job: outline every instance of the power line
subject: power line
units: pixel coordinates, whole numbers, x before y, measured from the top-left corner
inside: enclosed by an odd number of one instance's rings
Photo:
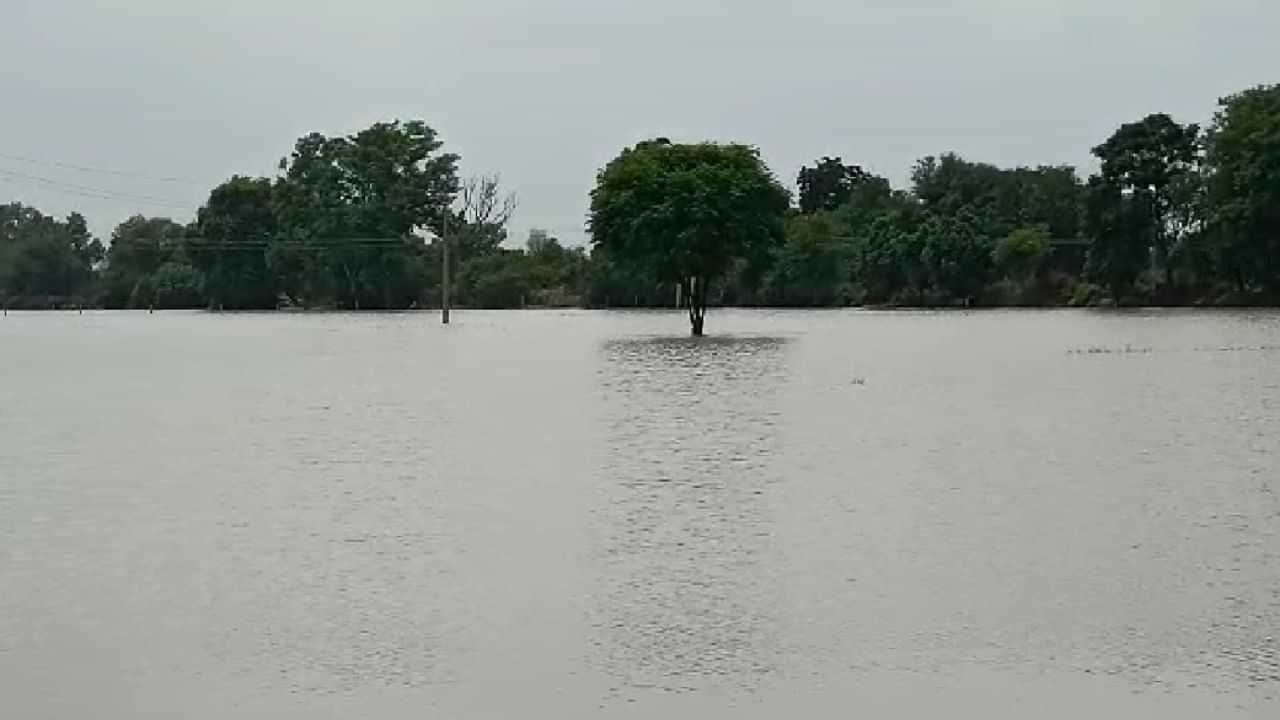
[[[56,161],[42,160],[25,156],[0,152],[0,158],[29,164],[40,165],[96,174],[128,178],[150,180],[158,182],[175,183],[187,183],[201,185],[205,183],[194,178],[177,176],[156,176],[130,171],[108,169]]]
[[[53,190],[70,196],[77,197],[100,200],[119,200],[120,198],[109,195],[93,192],[89,192],[66,188],[52,187]],[[143,202],[158,207],[177,210],[185,210],[190,209],[186,206],[182,206],[174,204],[164,204],[146,201],[129,200],[132,202]],[[0,177],[0,182],[13,182],[4,177]]]
[[[0,176],[33,182],[70,194],[82,197],[110,200],[124,200],[174,209],[191,210],[191,204],[169,198],[120,192],[102,188],[82,185],[0,168]]]
[[[297,240],[216,240],[194,237],[176,239],[192,246],[217,249],[224,248],[302,247],[343,247],[355,245],[366,246],[410,247],[425,245],[420,238],[317,238]]]
[[[542,225],[535,223],[524,223],[529,230],[541,230],[549,232],[547,233],[563,232],[584,233],[588,232],[587,228],[583,225]]]
[[[0,168],[0,176],[37,183],[72,196],[104,200],[118,200],[142,203],[165,208],[191,211],[193,204],[171,198],[123,192],[99,187],[83,185],[32,174]],[[24,156],[0,152],[0,158],[32,164],[41,164],[49,166],[118,177],[148,179],[165,182],[186,183],[199,183],[192,178],[152,176],[126,171],[114,170],[54,161],[44,161]],[[589,235],[589,231],[584,225],[533,225],[528,228],[544,230],[551,234]],[[329,240],[330,243],[353,244],[349,241]],[[370,244],[363,240],[356,240],[355,244]],[[230,242],[223,245],[230,246]]]

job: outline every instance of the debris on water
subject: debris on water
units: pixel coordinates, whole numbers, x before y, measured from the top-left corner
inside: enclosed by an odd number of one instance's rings
[[[1068,351],[1069,354],[1090,355],[1116,355],[1149,354],[1153,353],[1154,349],[1150,347],[1137,346],[1127,343],[1121,347],[1093,346],[1089,346],[1082,348],[1076,348]]]
[[[1201,346],[1194,349],[1198,352],[1271,352],[1280,350],[1280,345],[1269,344],[1249,345],[1239,344],[1241,345]]]

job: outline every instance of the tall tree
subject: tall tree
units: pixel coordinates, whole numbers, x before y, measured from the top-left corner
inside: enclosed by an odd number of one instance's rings
[[[72,250],[77,262],[83,267],[94,269],[105,260],[106,250],[102,242],[92,235],[88,228],[87,222],[84,216],[77,212],[72,212],[67,218],[65,225],[70,235]]]
[[[1240,287],[1255,286],[1275,291],[1280,289],[1280,85],[1256,87],[1223,99],[1208,135],[1207,159],[1208,179],[1206,198],[1211,236],[1221,271]]]
[[[1104,182],[1131,196],[1132,211],[1139,214],[1132,220],[1144,219],[1149,228],[1141,233],[1150,237],[1155,263],[1167,280],[1171,279],[1169,260],[1177,242],[1182,239],[1181,225],[1174,220],[1179,216],[1176,203],[1186,196],[1180,185],[1197,171],[1200,128],[1195,124],[1181,125],[1165,114],[1152,114],[1140,121],[1123,125],[1104,143],[1094,148],[1093,153],[1101,162],[1101,175]]]
[[[1090,178],[1086,218],[1086,226],[1091,237],[1086,264],[1086,272],[1092,279],[1108,287],[1114,301],[1118,305],[1150,262],[1153,227],[1150,221],[1149,207],[1131,194],[1125,194],[1119,186],[1098,175]]]
[[[849,202],[856,190],[867,185],[888,190],[888,181],[868,173],[858,165],[845,165],[840,157],[822,157],[813,167],[803,166],[798,174],[799,206],[801,213],[806,214],[834,210]]]
[[[1074,167],[1063,165],[1031,168],[1017,168],[1005,173],[1011,176],[1011,186],[1006,190],[1014,195],[1014,201],[1004,203],[1006,207],[1012,207],[1014,213],[1005,220],[1016,223],[1015,232],[1018,228],[1043,227],[1051,239],[1074,240],[1082,237],[1084,205],[1086,196],[1085,186]]]
[[[0,303],[28,305],[35,307],[84,302],[93,291],[94,269],[101,262],[104,252],[102,244],[89,233],[83,216],[73,213],[63,222],[17,202],[0,206]]]
[[[1002,188],[1007,181],[1006,173],[994,165],[969,161],[954,153],[946,153],[939,157],[930,156],[917,161],[911,172],[912,192],[929,211],[936,215],[944,216],[955,215],[965,208],[976,215],[993,217],[1001,214]]]
[[[281,163],[286,172],[277,189],[275,205],[283,239],[294,251],[285,264],[299,269],[303,276],[285,282],[313,297],[328,295],[341,308],[406,307],[423,294],[425,287],[423,244],[413,233],[426,227],[439,232],[445,211],[458,191],[457,155],[441,152],[443,146],[434,130],[421,121],[402,122],[379,123],[351,136],[331,138],[315,133],[299,139],[291,157]]]
[[[206,204],[198,211],[195,231],[199,236],[188,241],[191,262],[201,275],[204,292],[213,307],[237,309],[272,309],[277,307],[281,284],[268,262],[272,243],[276,240],[278,224],[274,208],[274,189],[271,179],[236,176],[212,190]]]
[[[126,220],[114,229],[107,257],[104,278],[106,293],[104,300],[108,307],[124,308],[167,307],[191,307],[199,304],[193,287],[171,285],[181,279],[194,281],[194,273],[186,256],[184,246],[186,228],[168,218],[136,215]],[[170,286],[161,293],[156,279],[163,267]]]
[[[956,216],[964,210],[972,214],[983,234],[989,237],[1004,237],[1018,228],[1035,225],[1046,225],[1054,237],[1073,240],[1080,234],[1085,192],[1074,168],[1063,166],[1020,167],[1004,170],[991,164],[969,161],[952,152],[938,157],[929,156],[917,162],[912,171],[912,193],[928,211],[937,216]]]
[[[645,270],[660,282],[679,284],[687,301],[692,335],[702,336],[710,286],[724,276],[736,259],[748,257],[783,240],[783,222],[791,198],[762,161],[756,149],[745,145],[712,143],[678,144],[659,138],[625,150],[599,173],[591,198],[590,225],[593,246],[606,248],[612,258]]]

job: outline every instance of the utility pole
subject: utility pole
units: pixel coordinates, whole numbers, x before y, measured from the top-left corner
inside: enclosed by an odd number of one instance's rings
[[[450,253],[448,233],[448,222],[449,208],[445,207],[442,219],[442,229],[441,233],[442,251],[442,323],[446,325],[450,324]]]

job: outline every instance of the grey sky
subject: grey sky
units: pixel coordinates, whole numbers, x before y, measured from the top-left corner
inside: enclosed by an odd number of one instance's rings
[[[902,184],[915,158],[949,150],[998,164],[1089,163],[1088,150],[1121,123],[1161,110],[1183,121],[1208,121],[1218,96],[1280,78],[1280,2],[1264,0],[539,0],[0,0],[0,154],[37,159],[37,164],[0,156],[0,202],[17,199],[59,216],[78,208],[101,235],[135,211],[189,220],[211,186],[233,174],[269,174],[302,133],[346,133],[379,119],[424,118],[463,159],[463,173],[498,172],[522,200],[512,233],[520,241],[530,226],[547,227],[568,242],[582,242],[587,197],[597,169],[626,145],[649,136],[757,143],[777,175],[790,185],[800,165],[824,154],[840,155]],[[81,197],[32,177],[177,203],[177,209],[143,201]],[[54,162],[184,180],[173,182],[78,171]]]

